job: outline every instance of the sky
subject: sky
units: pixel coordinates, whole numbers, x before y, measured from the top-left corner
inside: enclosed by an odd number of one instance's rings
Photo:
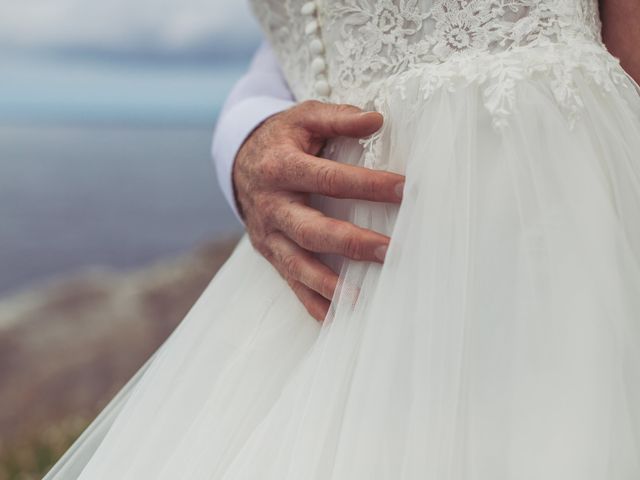
[[[262,35],[246,0],[0,0],[0,123],[66,122],[79,123],[111,122],[198,124],[212,122],[232,86],[245,69]]]
[[[231,55],[253,49],[259,37],[259,29],[251,14],[247,0],[0,0],[0,48],[63,53],[79,53],[112,56],[146,56],[160,58],[194,58]]]
[[[209,151],[215,120],[232,86],[243,74],[261,36],[245,0],[0,0],[0,247],[0,259],[11,264],[0,272],[0,289],[88,264],[132,265],[189,248],[203,238],[236,224],[216,186]]]

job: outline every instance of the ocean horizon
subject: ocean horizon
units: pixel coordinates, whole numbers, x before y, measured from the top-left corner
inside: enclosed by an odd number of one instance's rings
[[[32,284],[94,266],[119,269],[130,269],[187,251],[204,242],[240,231],[240,227],[220,192],[210,154],[210,145],[216,118],[230,89],[246,68],[247,60],[211,65],[111,62],[80,58],[14,57],[2,59],[3,75],[0,84],[0,297],[27,288]]]

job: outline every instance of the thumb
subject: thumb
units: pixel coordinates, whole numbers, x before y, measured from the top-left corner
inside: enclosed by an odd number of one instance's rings
[[[312,102],[304,112],[302,124],[306,128],[312,133],[327,138],[341,136],[360,138],[368,136],[379,130],[382,125],[384,120],[382,115],[374,111],[370,112],[364,111],[356,106],[345,104],[331,104],[319,102]]]

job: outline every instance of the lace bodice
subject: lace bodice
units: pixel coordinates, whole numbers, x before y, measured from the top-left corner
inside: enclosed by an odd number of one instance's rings
[[[380,89],[392,82],[401,85],[403,77],[419,74],[425,76],[425,96],[440,86],[448,86],[461,78],[485,83],[485,104],[495,115],[497,125],[503,123],[513,99],[512,87],[518,78],[546,68],[554,77],[554,94],[570,112],[578,108],[568,72],[577,65],[590,71],[594,79],[606,86],[624,75],[616,58],[608,54],[601,40],[597,0],[252,0],[254,10],[277,54],[294,95],[300,100],[315,99],[364,105],[375,98]]]

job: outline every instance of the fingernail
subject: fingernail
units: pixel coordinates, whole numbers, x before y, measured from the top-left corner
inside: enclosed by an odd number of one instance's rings
[[[385,260],[386,255],[388,247],[387,245],[383,245],[378,247],[374,250],[374,254],[377,259],[381,261],[381,262]]]
[[[378,112],[374,111],[363,111],[358,114],[361,116],[365,116],[373,114],[375,114],[382,115]]]
[[[403,194],[405,183],[404,181],[403,181],[395,185],[395,192],[399,199],[401,199],[403,198]]]

